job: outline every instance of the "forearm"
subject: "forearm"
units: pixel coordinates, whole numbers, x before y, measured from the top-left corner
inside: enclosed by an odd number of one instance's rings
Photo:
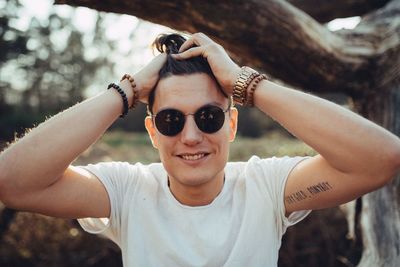
[[[73,160],[97,140],[118,117],[121,113],[122,107],[122,103],[120,95],[114,90],[108,90],[101,94],[76,105],[56,115],[33,129],[21,139],[14,143],[0,155],[0,186],[9,190],[17,192],[28,191],[45,188],[55,182],[66,169]]]
[[[394,160],[394,156],[399,154],[400,148],[400,142],[398,138],[383,128],[344,108],[326,100],[275,84],[269,81],[264,81],[259,84],[254,96],[255,105],[278,122],[294,135],[309,145],[325,158],[331,166],[341,171],[350,173],[363,172],[373,175],[384,169],[386,162],[392,166],[394,162],[387,162]]]

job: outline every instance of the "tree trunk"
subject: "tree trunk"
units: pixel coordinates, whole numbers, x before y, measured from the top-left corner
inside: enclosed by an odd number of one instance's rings
[[[377,191],[365,195],[362,199],[362,208],[361,219],[362,235],[364,246],[363,255],[359,267],[395,266],[399,266],[400,262],[400,175],[398,174],[389,184]],[[400,136],[400,82],[375,95],[372,95],[360,103],[361,107],[360,113],[371,120],[376,122],[397,135]]]
[[[16,214],[16,211],[14,210],[3,206],[3,205],[0,201],[0,244],[2,240],[4,235],[7,231],[13,220]]]
[[[328,22],[334,19],[339,18],[358,16],[361,16],[371,11],[375,10],[384,6],[389,0],[343,0],[329,1],[323,0],[319,1],[311,0],[288,0],[291,4],[304,11],[315,19],[320,22]]]

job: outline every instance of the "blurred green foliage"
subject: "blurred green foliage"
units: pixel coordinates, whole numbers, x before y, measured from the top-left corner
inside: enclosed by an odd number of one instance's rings
[[[21,6],[17,0],[6,1],[5,7],[0,10],[0,60],[2,68],[0,70],[0,139],[9,140],[13,138],[15,132],[22,132],[26,129],[42,121],[45,117],[56,113],[84,99],[83,93],[87,86],[92,83],[94,78],[99,71],[112,73],[114,63],[108,59],[107,52],[114,48],[114,43],[104,38],[104,29],[100,27],[101,23],[101,16],[97,17],[97,22],[91,43],[101,44],[102,53],[93,59],[84,58],[85,47],[82,41],[84,34],[73,26],[70,19],[57,16],[53,9],[49,15],[48,20],[44,22],[33,17],[30,21],[28,30],[22,31],[15,26]]]

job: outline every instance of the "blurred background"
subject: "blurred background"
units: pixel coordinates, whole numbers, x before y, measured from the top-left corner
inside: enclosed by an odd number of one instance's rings
[[[0,150],[4,148],[28,130],[54,114],[106,89],[106,85],[117,80],[125,73],[135,73],[155,56],[150,45],[158,34],[173,31],[167,27],[150,23],[132,16],[104,13],[81,7],[56,6],[49,0],[32,1],[0,0]],[[64,220],[7,209],[0,204],[0,266],[121,266],[120,250],[111,241],[83,232],[74,220]],[[360,241],[349,235],[345,215],[339,207],[322,211],[315,211],[305,220],[289,230],[285,236],[280,254],[279,266],[355,266],[360,259],[362,247]],[[254,154],[264,157],[290,155],[316,155],[312,149],[292,136],[278,124],[254,109],[240,109],[237,141],[233,143],[230,157],[231,161],[246,160]],[[146,107],[142,105],[123,120],[117,120],[103,138],[77,159],[75,164],[84,164],[101,161],[140,161],[146,163],[159,161],[157,151],[153,149],[144,130],[143,122]],[[359,21],[359,16],[346,19],[333,20],[325,25],[332,31],[355,27]],[[331,94],[322,96],[351,109],[351,103],[345,94]]]

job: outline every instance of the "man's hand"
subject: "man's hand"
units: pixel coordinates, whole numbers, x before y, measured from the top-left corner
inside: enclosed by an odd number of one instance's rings
[[[159,72],[161,68],[166,62],[167,56],[164,52],[156,57],[148,64],[142,69],[134,75],[134,79],[136,84],[136,87],[139,93],[139,100],[143,103],[148,104],[148,97],[150,93],[155,86],[158,81],[159,77]]]
[[[179,54],[172,54],[173,57],[177,59],[187,59],[193,57],[199,56],[203,56],[208,62],[211,68],[214,75],[224,91],[228,96],[232,95],[232,90],[238,74],[240,72],[240,68],[228,55],[222,46],[216,43],[203,33],[195,33],[184,43],[182,45],[179,51]]]

